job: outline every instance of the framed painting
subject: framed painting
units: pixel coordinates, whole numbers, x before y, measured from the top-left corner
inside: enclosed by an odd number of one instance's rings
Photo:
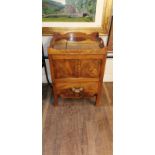
[[[108,41],[107,46],[108,44],[108,51],[114,52],[113,51],[113,18],[112,18],[109,32]]]
[[[47,35],[51,35],[55,32],[59,32],[64,33],[73,31],[82,32],[88,33],[96,31],[100,33],[102,35],[107,35],[109,31],[110,26],[110,22],[112,14],[112,0],[42,0],[42,33],[45,37]]]

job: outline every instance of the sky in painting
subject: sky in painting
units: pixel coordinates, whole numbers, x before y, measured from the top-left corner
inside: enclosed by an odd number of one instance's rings
[[[67,3],[64,1],[66,0],[55,0],[53,1],[59,2],[63,4]]]

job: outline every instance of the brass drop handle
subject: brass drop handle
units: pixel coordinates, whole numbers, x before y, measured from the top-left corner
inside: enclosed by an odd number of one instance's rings
[[[83,89],[83,88],[72,88],[72,91],[75,93],[79,93],[84,90]]]

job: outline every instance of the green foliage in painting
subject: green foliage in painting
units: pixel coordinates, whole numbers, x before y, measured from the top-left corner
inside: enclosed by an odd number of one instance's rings
[[[95,17],[96,7],[96,0],[66,0],[66,3],[72,5],[77,8],[78,12],[81,12],[86,13],[93,17],[94,15]]]
[[[42,7],[43,21],[67,21],[78,21],[78,19],[86,22],[90,22],[95,20],[96,6],[96,1],[98,0],[68,0],[64,1],[67,3],[65,5],[61,3],[56,0],[43,0]]]
[[[59,11],[64,8],[64,7],[65,6],[60,3],[50,0],[43,0],[42,3],[43,1],[42,6],[42,11],[43,15],[46,14],[46,15],[49,14],[53,14]]]

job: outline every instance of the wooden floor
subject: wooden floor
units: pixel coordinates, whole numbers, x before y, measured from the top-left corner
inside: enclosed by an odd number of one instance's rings
[[[46,85],[43,85],[43,96],[42,94],[43,102],[43,155],[112,155],[112,146],[113,142],[112,137],[113,139],[112,132],[113,128],[112,125],[113,121],[112,112],[113,108],[112,104],[113,98],[113,83],[104,83],[103,88],[101,100],[101,104],[98,108],[94,106],[95,100],[94,98],[90,99],[67,99],[59,101],[59,106],[55,107],[51,104],[52,102],[52,95],[50,87]]]

